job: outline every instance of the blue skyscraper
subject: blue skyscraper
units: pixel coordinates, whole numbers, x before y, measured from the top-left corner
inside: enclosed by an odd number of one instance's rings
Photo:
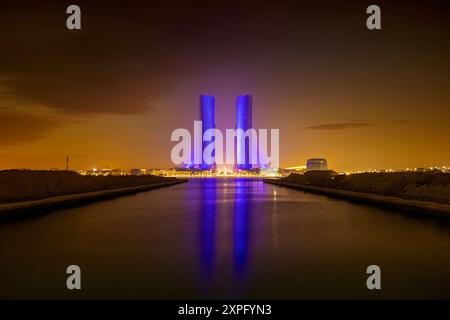
[[[206,130],[215,128],[215,99],[213,96],[205,95],[200,95],[200,118],[202,122],[202,137]],[[207,170],[214,168],[214,164],[208,165],[202,157],[202,161],[200,165],[200,169]],[[215,142],[202,141],[202,154],[207,145]]]
[[[244,132],[251,128],[252,128],[252,95],[241,95],[236,98],[236,129],[242,129]],[[242,158],[243,155],[245,155],[245,163],[241,164],[236,163],[237,169],[241,169],[248,170],[252,168],[249,157],[250,157],[250,144],[247,138],[243,142],[241,139],[237,139],[236,146],[236,159]]]

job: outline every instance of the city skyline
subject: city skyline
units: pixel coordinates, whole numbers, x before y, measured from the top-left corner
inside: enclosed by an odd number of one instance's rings
[[[0,19],[7,26],[0,30],[2,40],[0,81],[0,169],[21,168],[41,169],[64,168],[66,155],[70,156],[72,168],[172,168],[170,160],[170,134],[173,129],[187,126],[197,118],[199,92],[208,92],[215,96],[217,128],[222,129],[234,122],[235,97],[250,92],[258,109],[252,120],[260,127],[280,129],[280,167],[303,165],[308,158],[322,157],[328,159],[331,168],[341,171],[372,169],[398,169],[435,166],[450,166],[449,91],[450,45],[443,30],[450,25],[448,5],[440,1],[399,3],[379,2],[383,15],[383,30],[370,31],[365,27],[366,5],[350,1],[346,4],[321,1],[315,4],[240,4],[240,11],[230,5],[209,3],[194,8],[188,4],[168,5],[137,4],[126,9],[117,4],[102,5],[84,1],[79,2],[83,15],[82,30],[70,31],[65,28],[65,4],[48,2],[41,4],[26,1],[1,6]]]

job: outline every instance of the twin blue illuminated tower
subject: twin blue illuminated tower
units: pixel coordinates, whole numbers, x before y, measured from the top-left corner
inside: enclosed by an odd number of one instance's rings
[[[200,118],[202,122],[202,138],[206,130],[215,128],[215,99],[213,96],[205,95],[200,95]],[[215,164],[209,164],[205,163],[205,160],[202,155],[201,163],[199,167],[203,170],[209,170],[214,168]],[[202,140],[202,154],[208,144],[212,143],[207,141],[206,142]],[[214,157],[214,152],[213,155]]]
[[[236,98],[236,129],[241,129],[245,132],[252,127],[252,95],[241,95]],[[202,137],[207,129],[215,129],[215,99],[213,96],[205,95],[200,95],[200,118],[202,122]],[[245,162],[242,164],[236,164],[236,169],[243,170],[249,170],[253,167],[250,162],[250,144],[248,139],[241,140],[237,138],[235,152],[236,158],[242,158],[242,155],[245,155]],[[199,165],[199,169],[208,170],[215,168],[215,164],[206,164],[202,156],[202,163]],[[202,141],[202,155],[205,149],[211,142],[207,141]]]
[[[241,129],[245,132],[252,127],[252,95],[241,95],[236,98],[236,130]],[[236,163],[236,168],[243,170],[249,170],[253,168],[250,162],[250,144],[249,139],[237,139],[236,146],[236,158],[241,160],[244,155],[245,157],[245,162],[239,165],[237,160]]]

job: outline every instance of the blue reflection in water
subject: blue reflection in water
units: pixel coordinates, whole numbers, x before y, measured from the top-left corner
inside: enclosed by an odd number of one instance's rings
[[[236,179],[235,182],[234,205],[233,212],[233,258],[235,275],[239,277],[244,277],[246,272],[246,267],[248,256],[249,226],[249,222],[251,206],[250,202],[251,200],[251,193],[249,189],[251,188],[250,181],[246,179]]]
[[[207,292],[212,289],[213,282],[211,282],[217,266],[215,262],[217,253],[216,242],[216,238],[218,214],[219,198],[224,196],[218,194],[221,187],[226,187],[224,180],[216,179],[203,179],[200,183],[200,196],[199,235],[200,269],[203,280],[203,289]],[[229,191],[233,191],[232,200],[233,200],[232,207],[228,207],[232,210],[232,225],[228,232],[232,233],[231,241],[233,272],[234,276],[242,279],[246,277],[246,273],[248,262],[248,251],[250,238],[249,231],[250,223],[253,182],[246,179],[234,179],[232,185],[229,185]],[[226,210],[220,210],[223,214],[227,214]]]
[[[212,275],[214,266],[215,233],[216,215],[216,201],[217,183],[216,179],[204,179],[201,183],[201,198],[200,223],[199,227],[200,231],[200,245],[201,273],[204,277],[208,278]]]

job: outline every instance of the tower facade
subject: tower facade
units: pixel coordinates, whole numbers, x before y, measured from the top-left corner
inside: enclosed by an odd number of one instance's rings
[[[241,129],[245,132],[252,127],[252,95],[241,95],[236,98],[236,129]],[[236,169],[251,170],[252,166],[250,162],[250,144],[248,139],[240,140],[242,139],[237,139],[236,146],[236,158],[241,160],[244,155],[245,157],[245,163],[239,164],[236,160]]]
[[[214,96],[204,95],[200,95],[200,118],[202,122],[202,137],[206,130],[215,128],[215,100]],[[207,160],[203,158],[203,153],[207,145],[215,142],[206,141],[206,142],[202,140],[202,160],[200,165],[200,169],[206,170],[213,169],[214,164],[208,164],[204,161]],[[214,153],[213,156],[214,158]]]

